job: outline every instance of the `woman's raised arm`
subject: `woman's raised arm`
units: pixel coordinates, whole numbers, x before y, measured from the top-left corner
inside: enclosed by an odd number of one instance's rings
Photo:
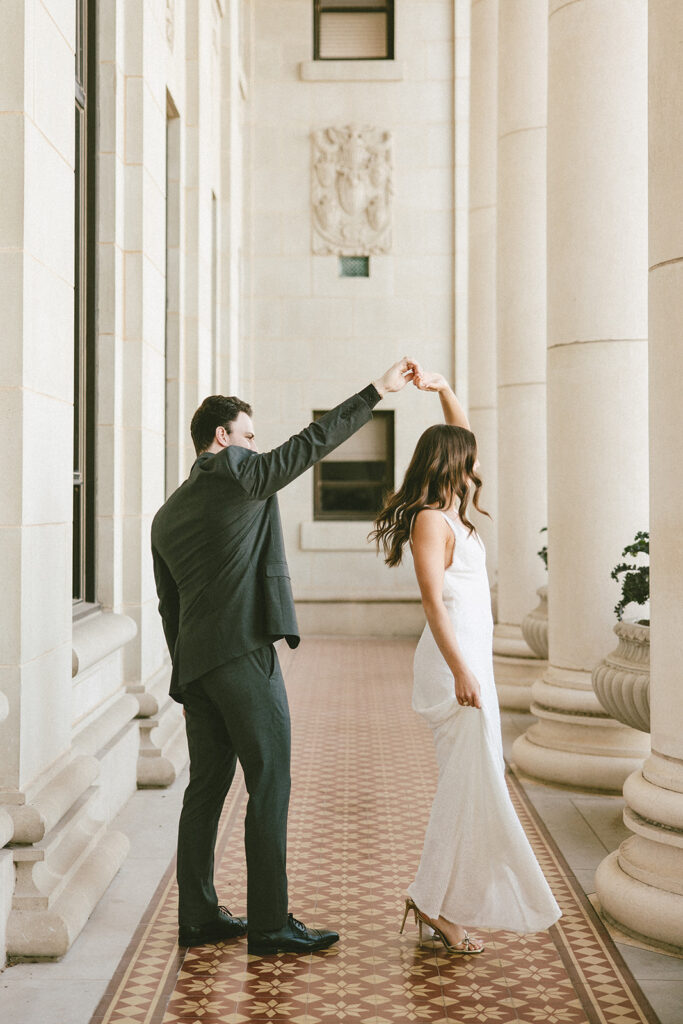
[[[420,371],[413,381],[418,390],[438,392],[446,424],[471,429],[468,419],[462,406],[454,392],[443,375],[426,371]]]

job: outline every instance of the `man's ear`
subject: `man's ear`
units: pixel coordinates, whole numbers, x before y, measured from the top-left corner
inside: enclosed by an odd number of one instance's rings
[[[217,426],[215,433],[215,441],[222,447],[226,447],[230,444],[228,431],[222,426]]]

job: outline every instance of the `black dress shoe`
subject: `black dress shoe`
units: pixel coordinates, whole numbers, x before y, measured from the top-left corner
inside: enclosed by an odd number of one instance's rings
[[[324,931],[308,928],[289,913],[287,924],[282,928],[273,932],[249,932],[248,939],[248,953],[256,955],[271,955],[282,952],[289,953],[308,953],[327,948],[339,940],[338,932],[331,931]]]
[[[226,907],[219,907],[216,917],[201,925],[179,925],[178,944],[182,947],[191,947],[220,942],[245,935],[247,928],[247,918],[234,917]]]

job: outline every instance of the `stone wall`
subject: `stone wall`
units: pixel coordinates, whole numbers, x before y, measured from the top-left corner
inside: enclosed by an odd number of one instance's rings
[[[0,92],[0,158],[4,186],[0,212],[0,285],[4,307],[3,358],[0,376],[3,415],[0,556],[5,597],[0,617],[0,955],[60,956],[68,949],[127,853],[128,841],[108,825],[138,785],[168,785],[186,763],[186,747],[181,709],[167,698],[169,664],[159,620],[149,547],[150,518],[192,463],[187,421],[196,404],[208,392],[238,390],[240,297],[235,285],[242,233],[241,136],[247,87],[239,41],[239,0],[167,0],[97,3],[94,78],[87,87],[97,106],[94,219],[95,361],[89,368],[95,397],[95,594],[73,617],[71,587],[74,364],[74,63],[76,3],[10,3],[0,44],[3,80]]]
[[[312,61],[313,5],[309,0],[254,0],[254,68],[250,136],[252,230],[250,234],[251,313],[250,364],[245,380],[245,395],[254,405],[258,447],[267,449],[308,424],[314,410],[328,409],[366,384],[406,353],[453,377],[454,367],[454,4],[449,0],[397,4],[395,61]],[[365,540],[370,523],[313,521],[313,478],[308,472],[283,492],[281,502],[287,551],[303,632],[417,632],[421,622],[411,564],[389,571]],[[313,132],[347,126],[370,127],[389,135],[393,161],[391,242],[370,256],[370,277],[340,278],[338,255],[314,253],[312,196]],[[395,409],[395,474],[399,482],[421,431],[440,417],[439,399],[409,389],[385,400],[379,408]]]

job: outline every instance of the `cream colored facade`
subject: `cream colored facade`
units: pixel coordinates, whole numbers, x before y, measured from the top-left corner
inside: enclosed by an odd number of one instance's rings
[[[680,949],[683,828],[679,623],[681,607],[678,360],[680,332],[681,122],[680,8],[673,0],[650,0],[650,106],[647,110],[647,4],[642,0],[397,0],[393,61],[313,61],[313,0],[98,0],[96,66],[95,319],[95,603],[74,618],[71,595],[74,305],[74,92],[75,2],[13,0],[0,10],[0,293],[3,307],[0,553],[5,596],[0,609],[0,953],[58,957],[69,947],[127,854],[127,839],[108,825],[137,786],[168,786],[186,762],[182,715],[167,695],[169,665],[159,621],[149,548],[150,518],[192,465],[188,423],[195,406],[210,392],[236,393],[253,403],[259,447],[270,448],[408,353],[454,377],[477,432],[491,523],[483,522],[492,584],[498,583],[497,674],[503,703],[535,710],[539,720],[514,748],[517,768],[550,783],[616,790],[625,782],[633,837],[598,874],[606,913],[630,930]],[[314,519],[312,474],[305,474],[280,497],[286,543],[303,633],[416,633],[422,620],[410,566],[389,572],[366,543],[368,523]],[[352,127],[387,146],[391,229],[370,253],[370,277],[340,277],[338,252],[320,253],[314,237],[315,132]],[[648,526],[648,471],[652,512],[652,757],[647,738],[609,719],[591,689],[590,671],[611,646],[615,589],[608,574],[636,530]],[[382,403],[395,414],[394,471],[399,481],[420,432],[438,416],[438,400],[411,390]],[[544,524],[549,526],[549,662],[539,662],[521,639],[520,624],[544,578],[536,552]],[[648,452],[648,333],[651,426]],[[647,233],[650,221],[649,327]]]

